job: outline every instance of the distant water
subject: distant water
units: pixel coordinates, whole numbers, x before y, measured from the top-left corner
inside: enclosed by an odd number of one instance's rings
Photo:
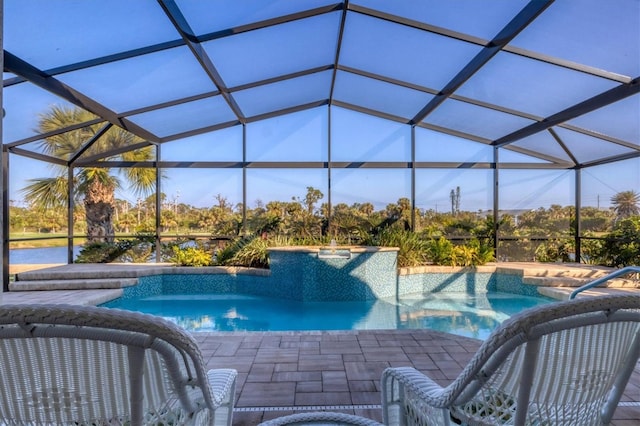
[[[67,263],[67,247],[50,247],[46,248],[10,249],[10,264],[44,264]],[[74,259],[79,254],[81,247],[79,246],[74,246]]]

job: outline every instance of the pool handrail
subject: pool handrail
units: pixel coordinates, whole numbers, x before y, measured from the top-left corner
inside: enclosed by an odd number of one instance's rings
[[[628,266],[621,269],[615,271],[603,277],[599,278],[584,285],[580,287],[575,290],[570,294],[569,299],[570,300],[574,299],[577,295],[583,291],[590,289],[606,282],[612,279],[631,273],[640,273],[640,266]]]

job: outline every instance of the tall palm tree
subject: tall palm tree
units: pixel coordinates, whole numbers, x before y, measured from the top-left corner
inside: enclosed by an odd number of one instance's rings
[[[640,194],[632,190],[627,191],[623,191],[616,194],[611,198],[612,205],[618,219],[625,218],[636,215],[640,215]]]
[[[73,178],[75,191],[73,196],[75,201],[84,203],[86,217],[88,242],[112,242],[114,233],[112,218],[114,210],[115,190],[121,186],[120,180],[108,168],[92,167],[90,168],[77,168]],[[26,201],[39,210],[45,210],[66,205],[68,200],[67,167],[54,165],[55,177],[29,179],[28,184],[22,190]],[[92,138],[100,131],[102,124],[97,124],[45,138],[40,143],[43,152],[57,158],[70,159]],[[55,106],[39,117],[38,128],[39,133],[46,133],[76,124],[94,120],[96,116],[82,109]],[[83,155],[91,155],[105,152],[143,142],[142,139],[116,126],[110,129],[88,148]],[[151,168],[124,168],[120,170],[128,182],[131,190],[138,195],[148,194],[155,186],[155,170]],[[104,160],[141,161],[152,160],[154,154],[150,146],[114,155]]]

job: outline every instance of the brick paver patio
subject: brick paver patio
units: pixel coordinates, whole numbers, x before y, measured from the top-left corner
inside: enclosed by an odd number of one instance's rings
[[[381,421],[380,396],[380,377],[385,367],[400,366],[413,366],[445,385],[455,378],[475,352],[480,341],[429,330],[383,330],[378,331],[310,332],[228,333],[195,333],[209,368],[228,367],[237,369],[239,373],[234,425],[255,425],[261,421],[303,411],[321,410],[336,411],[359,415]],[[635,370],[612,422],[613,426],[637,426],[640,422],[640,365]]]

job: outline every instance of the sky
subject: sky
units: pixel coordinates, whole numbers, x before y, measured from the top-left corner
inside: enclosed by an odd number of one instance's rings
[[[479,51],[478,45],[397,25],[357,13],[349,13],[340,51],[340,64],[412,83],[403,87],[342,70],[336,73],[334,100],[410,118],[434,97],[410,85],[439,89]],[[44,69],[176,39],[179,35],[154,1],[94,0],[57,2],[5,0],[4,45],[8,51]],[[246,161],[267,162],[411,162],[411,127],[333,106],[330,127],[327,106],[247,124]],[[572,61],[620,77],[640,76],[640,1],[617,0],[614,6],[598,0],[556,1],[512,42],[513,46]],[[340,12],[333,13],[202,43],[228,87],[333,63],[336,52]],[[147,55],[62,74],[56,77],[119,113],[216,89],[185,45]],[[620,83],[502,51],[456,91],[458,95],[545,117]],[[492,8],[474,0],[427,2],[355,0],[351,3],[490,40],[527,2],[523,0],[492,0]],[[416,206],[423,209],[448,210],[450,190],[461,187],[461,209],[473,211],[493,209],[493,176],[491,170],[478,168],[415,169]],[[574,204],[574,170],[525,170],[500,170],[499,183],[501,209],[523,209]],[[334,168],[330,174],[332,204],[372,202],[378,209],[412,194],[410,169]],[[207,2],[180,0],[176,2],[198,35],[332,3],[326,0],[295,2],[217,1],[215,9]],[[161,189],[167,198],[199,207],[210,206],[219,193],[234,204],[242,201],[243,175],[241,169],[166,169]],[[333,73],[329,70],[253,88],[241,88],[232,94],[247,117],[327,98]],[[534,122],[530,120],[450,98],[424,120],[427,125],[450,128],[491,141]],[[249,168],[246,172],[247,204],[304,197],[308,185],[329,193],[329,172],[324,169],[299,169]],[[130,119],[162,137],[236,119],[222,96],[213,96],[162,110],[133,115]],[[40,115],[54,105],[70,105],[33,84],[20,84],[3,89],[3,143],[33,136]],[[163,161],[239,161],[243,160],[242,128],[237,126],[161,145]],[[608,207],[615,192],[640,189],[640,158],[586,169],[582,173],[582,205]],[[422,128],[416,128],[415,162],[492,162],[493,150],[486,145]],[[574,119],[567,124],[640,145],[640,95],[635,95],[606,108]],[[626,146],[602,143],[593,137],[559,127],[557,133],[580,162],[631,152]],[[10,199],[20,204],[23,197],[20,190],[30,178],[47,176],[52,172],[40,162],[11,154]],[[537,150],[567,161],[569,156],[547,131],[513,144],[519,148]],[[500,162],[539,165],[545,161],[500,149]],[[135,204],[137,196],[124,189],[117,195]],[[37,141],[23,148],[38,151]]]
[[[327,161],[326,107],[248,125],[247,161]],[[385,161],[406,162],[410,160],[410,129],[406,126],[342,109],[334,121],[333,131],[340,132],[341,122],[358,122],[358,139],[351,140],[346,132],[332,137],[335,148],[331,151],[335,161]],[[446,169],[416,169],[416,204],[419,209],[445,211],[450,209],[450,190],[461,187],[461,208],[468,211],[489,210],[493,208],[493,174],[490,169],[468,168]],[[533,209],[554,204],[573,205],[575,172],[571,170],[523,170],[503,169],[499,175],[501,209]],[[411,169],[332,169],[332,204],[343,203],[349,204],[371,202],[380,209],[402,197],[411,198]],[[242,202],[242,169],[163,169],[162,191],[168,199],[198,207],[212,206],[218,193],[234,204]],[[327,202],[328,173],[326,169],[250,169],[246,171],[247,185],[247,204],[252,207],[259,199],[263,204],[272,200],[291,201],[292,197],[304,198],[308,186],[321,189]],[[161,151],[164,158],[187,163],[195,161],[237,161],[242,158],[242,128],[234,127],[192,137],[187,141],[177,141],[164,144]],[[629,190],[640,191],[640,158],[582,170],[583,205],[608,207],[612,196],[617,192]],[[492,148],[419,128],[416,137],[416,161],[442,161],[487,162],[491,160]],[[52,171],[38,161],[11,155],[10,198],[19,204],[22,197],[18,190],[27,178],[49,176]],[[123,190],[117,195],[135,205],[137,195]],[[515,161],[524,157],[513,154],[508,160]],[[189,143],[189,149],[184,149],[184,142]]]

